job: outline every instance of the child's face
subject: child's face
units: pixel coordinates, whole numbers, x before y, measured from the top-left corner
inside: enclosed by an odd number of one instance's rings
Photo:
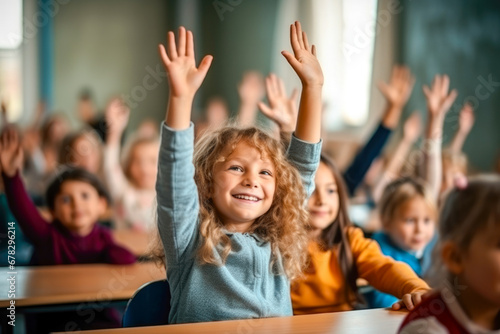
[[[310,213],[310,222],[313,229],[318,234],[332,223],[337,217],[340,205],[340,198],[337,189],[337,185],[333,173],[325,164],[321,162],[315,176],[315,189],[308,201],[308,209]]]
[[[156,180],[158,159],[158,153],[159,147],[157,143],[144,143],[135,146],[131,153],[129,171],[130,178],[134,185],[140,189],[154,189]]]
[[[454,274],[462,276],[464,285],[470,288],[484,300],[500,308],[500,229],[492,227],[484,229],[473,237],[467,251],[463,252],[459,266],[459,270]]]
[[[434,235],[435,225],[432,213],[428,204],[422,197],[415,197],[404,202],[396,211],[392,220],[384,225],[386,231],[397,245],[403,249],[409,251],[418,251],[423,249],[430,241]]]
[[[89,136],[82,136],[75,141],[72,149],[71,162],[76,166],[83,168],[88,171],[95,174],[99,172],[100,168],[101,160],[99,149],[99,143],[93,138]]]
[[[86,235],[90,232],[100,216],[103,214],[106,208],[106,200],[100,197],[96,189],[91,185],[85,182],[79,181],[67,181],[62,184],[60,193],[56,196],[54,206],[53,216],[58,220],[69,230],[80,235]]]
[[[266,156],[262,156],[260,152],[254,147],[243,141],[238,143],[234,150],[228,155],[224,161],[217,162],[214,168],[214,180],[212,192],[212,199],[215,207],[220,217],[226,228],[233,231],[244,232],[251,226],[256,219],[266,213],[270,208],[272,204],[276,185],[276,174],[274,165]]]

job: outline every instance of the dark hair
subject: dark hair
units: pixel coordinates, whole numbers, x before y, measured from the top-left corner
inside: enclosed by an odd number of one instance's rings
[[[338,214],[334,221],[326,228],[322,232],[320,239],[324,249],[331,249],[338,246],[338,250],[337,254],[339,264],[347,284],[347,288],[345,291],[346,300],[350,303],[351,293],[356,297],[356,302],[364,304],[364,300],[358,292],[356,281],[358,277],[357,266],[355,265],[347,233],[347,227],[352,226],[347,210],[348,196],[347,188],[339,170],[330,158],[322,154],[319,160],[329,168],[333,175],[337,186],[337,190],[339,197],[339,209]],[[355,307],[355,305],[350,306]]]
[[[71,133],[65,136],[59,148],[58,163],[66,165],[68,164],[72,164],[72,160],[75,154],[84,154],[87,152],[76,152],[74,146],[77,141],[82,138],[90,139],[97,148],[102,156],[102,149],[101,147],[102,143],[101,139],[97,133],[93,129],[89,128],[86,128],[79,131]]]
[[[440,216],[439,229],[441,241],[452,240],[462,249],[466,250],[474,236],[481,230],[493,225],[500,223],[500,176],[492,174],[478,176],[469,179],[468,184],[464,189],[459,189],[455,187],[447,196],[443,205]]]
[[[98,178],[93,174],[81,168],[73,167],[64,167],[64,169],[56,175],[49,185],[46,191],[46,202],[50,210],[54,210],[55,204],[55,199],[60,192],[62,186],[64,182],[71,181],[78,181],[86,183],[90,185],[97,191],[99,196],[106,199],[107,203],[111,203],[111,199],[107,191],[102,184]]]

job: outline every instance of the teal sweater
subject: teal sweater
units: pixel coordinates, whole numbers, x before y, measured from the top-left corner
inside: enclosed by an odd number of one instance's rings
[[[271,245],[254,234],[242,233],[227,233],[231,240],[232,250],[224,265],[199,264],[196,258],[196,253],[201,241],[199,230],[199,207],[197,187],[194,181],[193,151],[194,133],[192,124],[187,130],[175,131],[163,124],[162,128],[158,175],[156,187],[158,207],[158,226],[167,261],[167,275],[171,292],[171,309],[169,317],[169,323],[183,323],[280,316],[291,316],[290,282],[284,274],[278,275],[274,274],[270,265],[271,259]],[[310,144],[293,137],[288,152],[289,159],[298,169],[302,177],[307,194],[310,195],[314,187],[314,176],[319,162],[321,143]],[[214,255],[219,255],[214,248]]]

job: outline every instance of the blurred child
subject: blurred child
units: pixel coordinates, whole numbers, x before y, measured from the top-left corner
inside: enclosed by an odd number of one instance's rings
[[[424,184],[416,179],[408,178],[401,178],[391,183],[386,187],[379,204],[380,219],[384,230],[374,233],[372,238],[378,242],[383,253],[398,261],[406,262],[418,276],[422,277],[430,265],[430,260],[424,257],[424,251],[433,238],[437,216],[437,210],[434,199]],[[368,303],[371,307],[389,307],[398,300],[393,296],[376,291],[371,291],[365,295]]]
[[[208,131],[216,129],[216,128],[224,125],[227,121],[229,116],[229,112],[227,104],[225,100],[219,97],[213,97],[208,101],[205,114],[205,118],[206,118],[204,122],[199,122],[195,127],[195,140],[198,140],[203,133],[208,130]]]
[[[453,183],[456,178],[461,178],[466,176],[468,172],[468,161],[467,156],[462,152],[463,145],[474,124],[474,110],[470,104],[465,104],[460,112],[458,128],[453,139],[448,148],[443,151],[442,155],[443,177],[440,194],[443,194],[453,187]]]
[[[429,290],[428,285],[415,274],[408,265],[394,260],[383,255],[375,241],[364,238],[362,230],[351,225],[347,212],[348,199],[346,187],[337,168],[330,159],[323,156],[315,178],[315,189],[308,203],[310,215],[310,236],[312,240],[309,246],[310,265],[304,277],[294,282],[292,286],[292,299],[294,314],[307,314],[351,310],[357,308],[364,301],[358,290],[356,281],[359,277],[367,280],[369,284],[378,289],[402,299],[393,305],[393,309],[398,309],[406,306],[409,310],[420,302],[422,294]]]
[[[102,144],[101,140],[94,130],[90,129],[84,129],[66,136],[61,144],[58,159],[59,164],[83,168],[87,171],[98,176],[100,180],[103,180],[102,169]]]
[[[457,179],[455,188],[451,190],[444,202],[439,221],[439,254],[440,261],[435,265],[437,270],[443,269],[446,273],[436,278],[443,283],[439,291],[429,296],[406,317],[399,329],[399,333],[498,333],[500,328],[500,177],[496,175],[485,175],[470,179],[468,183],[465,178]]]
[[[253,126],[256,124],[256,120],[258,109],[258,103],[263,98],[265,91],[263,78],[260,72],[254,71],[249,71],[244,73],[242,80],[238,87],[238,93],[240,100],[240,105],[237,117],[238,117],[238,124],[243,127]]]
[[[289,147],[287,161],[279,142],[256,128],[241,129],[230,127],[223,128],[214,133],[204,135],[196,147],[193,160],[193,128],[190,119],[194,95],[202,83],[212,61],[212,56],[205,56],[196,69],[192,33],[180,26],[177,44],[173,31],[168,34],[168,52],[161,44],[160,53],[168,74],[170,93],[166,117],[162,132],[157,185],[158,225],[165,256],[172,299],[169,322],[176,323],[293,315],[290,298],[290,280],[301,273],[306,257],[306,232],[307,215],[304,207],[305,193],[312,189],[312,179],[318,163],[320,148],[320,123],[323,74],[316,56],[315,46],[310,47],[305,33],[301,30],[300,23],[296,22],[290,28],[293,53],[282,52],[303,83],[302,98],[296,130]]]
[[[108,230],[96,224],[99,216],[104,212],[108,201],[107,195],[103,187],[95,176],[81,169],[67,169],[58,174],[49,186],[46,193],[47,204],[54,219],[51,224],[43,219],[27,195],[19,174],[22,161],[22,151],[17,131],[8,128],[1,137],[0,161],[5,190],[10,208],[26,236],[35,248],[32,264],[47,265],[85,263],[107,263],[126,264],[135,262],[135,257],[127,250],[115,244]]]
[[[155,225],[154,214],[154,200],[156,195],[155,188],[159,147],[159,139],[154,136],[133,136],[125,148],[123,156],[123,167],[119,163],[120,147],[120,141],[129,119],[129,109],[120,99],[113,99],[108,105],[106,112],[106,121],[109,126],[104,154],[104,174],[107,185],[115,205],[114,218],[117,229],[132,229],[145,232],[151,232]]]

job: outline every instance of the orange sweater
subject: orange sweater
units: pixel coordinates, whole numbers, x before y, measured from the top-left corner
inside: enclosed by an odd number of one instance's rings
[[[312,242],[309,246],[309,252],[311,259],[312,273],[305,273],[303,278],[293,283],[291,294],[294,314],[304,314],[351,310],[352,308],[347,301],[344,292],[346,285],[337,257],[337,252],[332,249],[323,252],[316,242]],[[354,260],[357,267],[359,277],[366,279],[374,288],[400,298],[405,294],[414,292],[418,290],[428,290],[429,286],[415,274],[407,264],[396,261],[382,254],[378,244],[373,240],[365,238],[360,228],[349,227],[347,233]]]

